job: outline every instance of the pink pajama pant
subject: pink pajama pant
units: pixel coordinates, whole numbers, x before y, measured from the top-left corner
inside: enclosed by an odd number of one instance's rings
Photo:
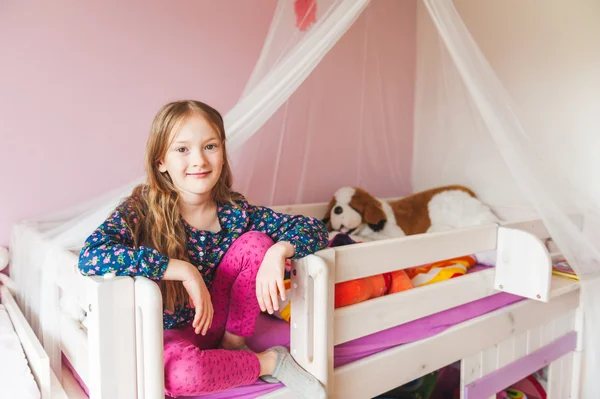
[[[273,245],[273,241],[265,234],[257,232],[247,232],[237,239],[226,253],[216,271],[210,291],[214,312],[212,325],[206,335],[196,334],[190,324],[180,329],[164,330],[164,351],[165,391],[167,395],[174,397],[212,393],[238,386],[250,384],[257,380],[260,370],[260,364],[255,354],[250,351],[217,349],[225,330],[235,335],[248,337],[253,334],[260,310],[256,297],[256,275],[267,250]]]

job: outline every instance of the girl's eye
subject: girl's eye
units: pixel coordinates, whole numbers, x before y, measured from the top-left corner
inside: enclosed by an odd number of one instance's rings
[[[212,151],[218,148],[217,144],[208,144],[205,148],[206,150],[211,151]]]
[[[176,151],[180,153],[184,153],[186,152],[186,148],[184,147],[179,147],[181,148],[177,148]]]

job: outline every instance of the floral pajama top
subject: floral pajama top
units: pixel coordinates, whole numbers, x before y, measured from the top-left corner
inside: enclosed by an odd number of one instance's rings
[[[197,267],[209,288],[217,266],[226,252],[236,239],[246,232],[257,231],[267,234],[276,242],[287,241],[295,247],[295,258],[300,258],[326,247],[328,235],[325,225],[317,219],[308,217],[279,214],[265,207],[251,205],[243,199],[233,203],[218,204],[217,211],[221,229],[218,233],[198,230],[184,222],[187,239],[187,249],[190,262]],[[125,203],[115,210],[113,214],[88,237],[81,251],[79,259],[79,269],[82,274],[88,276],[114,273],[118,276],[143,276],[159,282],[166,270],[169,258],[153,248],[141,246],[134,249],[132,233],[123,216],[127,215],[129,220],[137,221],[134,211]],[[164,311],[163,324],[165,329],[176,328],[193,321],[194,310],[187,305],[172,312]]]

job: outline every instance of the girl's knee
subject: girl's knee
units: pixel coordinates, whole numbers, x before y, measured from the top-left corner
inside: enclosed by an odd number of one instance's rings
[[[243,234],[238,240],[240,243],[239,249],[250,265],[259,267],[269,248],[271,248],[274,244],[273,240],[265,233],[255,231],[251,231]]]
[[[237,239],[229,249],[226,256],[220,265],[217,272],[223,273],[223,269],[233,268],[239,272],[242,270],[252,270],[253,274],[256,274],[267,252],[274,244],[273,240],[267,235],[261,232],[252,231],[243,234]]]
[[[245,246],[247,245],[251,247],[253,246],[257,246],[265,249],[265,252],[269,248],[274,245],[273,240],[266,234],[262,232],[256,231],[250,231],[241,235],[238,239]]]
[[[273,240],[265,233],[255,231],[251,231],[243,234],[237,239],[234,245],[239,253],[243,254],[244,257],[253,257],[262,260],[269,248],[273,246],[274,244]]]

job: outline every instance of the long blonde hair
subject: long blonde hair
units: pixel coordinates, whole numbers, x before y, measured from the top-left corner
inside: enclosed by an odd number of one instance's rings
[[[158,168],[160,162],[164,158],[174,134],[190,116],[201,115],[211,124],[220,137],[224,162],[219,180],[211,192],[213,200],[219,203],[231,202],[238,196],[231,191],[232,183],[232,174],[226,150],[226,140],[223,119],[217,110],[199,101],[185,100],[170,103],[162,107],[154,119],[147,143],[145,165],[147,177],[147,184],[137,186],[126,202],[137,215],[138,223],[126,220],[132,230],[135,245],[152,247],[170,258],[189,261],[186,248],[186,235],[178,205],[179,194],[168,173],[161,173]],[[159,285],[163,299],[163,309],[171,311],[188,303],[189,297],[180,281],[160,281]]]

